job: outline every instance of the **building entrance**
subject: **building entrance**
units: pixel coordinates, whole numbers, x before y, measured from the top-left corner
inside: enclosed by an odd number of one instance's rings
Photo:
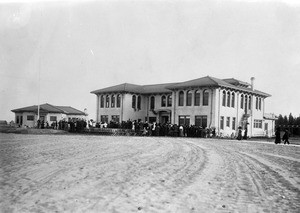
[[[162,121],[161,119],[162,123],[168,123],[169,121],[169,116],[162,116]]]

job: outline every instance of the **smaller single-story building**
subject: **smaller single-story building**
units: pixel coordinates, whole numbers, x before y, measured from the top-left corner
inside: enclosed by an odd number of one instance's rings
[[[39,120],[44,122],[48,122],[49,126],[50,125],[54,122],[58,122],[61,120],[65,120],[67,121],[71,119],[85,119],[87,115],[85,112],[76,109],[70,106],[56,106],[46,103],[39,106]],[[16,109],[12,110],[11,111],[15,113],[15,124],[19,126],[26,127],[33,127],[37,126],[38,116],[38,105],[32,105],[34,106],[30,106]]]

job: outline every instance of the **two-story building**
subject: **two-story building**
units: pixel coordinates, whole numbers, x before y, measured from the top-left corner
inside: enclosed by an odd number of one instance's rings
[[[275,119],[270,119],[270,116],[265,117],[265,99],[271,95],[254,89],[254,78],[251,78],[251,84],[246,82],[240,81],[233,78],[227,79],[220,79],[207,76],[205,77],[184,82],[149,85],[136,85],[126,83],[93,91],[91,93],[95,94],[97,98],[97,109],[96,122],[108,122],[112,121],[119,122],[129,120],[139,120],[151,122],[167,123],[183,125],[193,125],[212,128],[216,129],[217,134],[226,136],[235,135],[239,127],[247,128],[249,136],[271,136],[274,132]]]

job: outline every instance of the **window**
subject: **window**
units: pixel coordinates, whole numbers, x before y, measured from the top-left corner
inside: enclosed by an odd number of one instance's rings
[[[19,124],[20,122],[20,116],[16,116],[16,123]]]
[[[248,109],[251,110],[251,96],[249,96],[249,99],[248,106],[249,104]]]
[[[27,115],[27,121],[34,121],[34,116],[32,115]]]
[[[104,122],[108,123],[108,115],[101,115],[101,123],[105,123]]]
[[[119,115],[112,115],[111,118],[112,121],[115,122],[119,123],[120,121]]]
[[[135,110],[136,106],[136,96],[134,94],[132,97],[132,108],[134,108]]]
[[[262,129],[262,120],[254,120],[254,128],[258,128]]]
[[[222,129],[223,131],[224,127],[224,116],[221,116],[220,121],[220,129]]]
[[[105,96],[101,95],[100,100],[100,107],[103,108],[104,108],[104,97]]]
[[[166,107],[166,96],[163,95],[161,98],[161,107]]]
[[[226,126],[229,127],[230,127],[230,117],[227,117],[226,120]]]
[[[259,100],[259,110],[261,110],[261,102],[262,102],[260,97]]]
[[[149,123],[153,123],[156,122],[156,117],[149,117]],[[146,117],[145,121],[147,119]]]
[[[227,107],[230,107],[230,92],[228,90],[227,95]]]
[[[203,106],[208,106],[209,98],[209,92],[206,90],[204,90],[203,93]]]
[[[236,93],[232,92],[231,103],[231,107],[233,107],[234,109],[235,105],[235,94]]]
[[[167,102],[167,106],[170,107],[172,106],[172,95],[168,95]]]
[[[141,107],[141,96],[138,96],[137,101],[137,109],[139,109],[140,111]]]
[[[190,116],[179,116],[179,125],[190,125]]]
[[[258,109],[258,97],[256,97],[256,107],[254,108]]]
[[[113,94],[111,97],[111,106],[112,108],[115,107],[115,96]]]
[[[106,108],[109,108],[109,104],[110,100],[109,95],[106,95]]]
[[[199,126],[203,128],[206,128],[207,126],[207,116],[195,116],[195,126]]]
[[[179,101],[178,99],[179,103],[178,101],[178,106],[183,106],[184,104],[184,93],[185,92],[181,91],[179,93]]]
[[[196,106],[200,106],[200,91],[198,90],[196,90],[194,96],[194,105]]]
[[[117,95],[117,108],[120,108],[121,98],[121,96],[119,95]]]
[[[223,91],[223,95],[222,99],[223,97],[222,102],[222,106],[226,106],[226,93],[227,92]]]
[[[192,92],[191,91],[187,91],[186,94],[186,106],[191,106],[192,104]]]
[[[235,130],[236,122],[236,118],[234,116],[232,119],[232,130]]]
[[[55,116],[50,116],[50,121],[57,121],[57,117]]]
[[[154,109],[155,107],[155,98],[153,95],[150,99],[150,109]]]
[[[245,110],[247,113],[248,105],[248,96],[245,95]]]
[[[242,110],[244,106],[244,95],[242,93],[241,97],[241,101],[240,106]]]

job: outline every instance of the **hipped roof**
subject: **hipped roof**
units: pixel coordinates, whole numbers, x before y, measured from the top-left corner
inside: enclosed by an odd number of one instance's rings
[[[90,92],[94,94],[115,93],[120,93],[125,92],[143,94],[167,93],[169,93],[175,90],[186,89],[190,88],[211,87],[216,88],[220,87],[232,89],[246,92],[253,93],[260,95],[264,97],[268,97],[272,95],[262,92],[258,90],[253,90],[249,88],[250,84],[233,78],[227,79],[220,79],[209,76],[191,80],[183,82],[175,83],[158,84],[148,85],[140,85],[130,84],[126,83],[118,85],[97,90]]]
[[[85,115],[85,113],[72,107],[68,106],[56,106],[46,103],[41,105],[40,106],[40,112],[55,113],[61,113],[69,115]],[[34,106],[30,106],[16,109],[10,111],[17,113],[18,112],[32,112],[37,113],[38,109],[38,106],[36,105],[32,105]]]

